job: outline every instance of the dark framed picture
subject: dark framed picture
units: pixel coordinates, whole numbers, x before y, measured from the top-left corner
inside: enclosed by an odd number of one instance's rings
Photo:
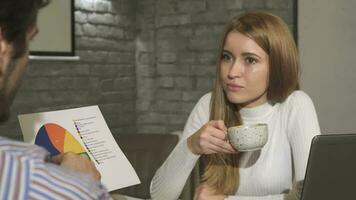
[[[48,6],[41,10],[38,16],[38,26],[39,32],[30,46],[30,55],[35,56],[75,56],[75,46],[74,21],[74,0],[52,0]]]

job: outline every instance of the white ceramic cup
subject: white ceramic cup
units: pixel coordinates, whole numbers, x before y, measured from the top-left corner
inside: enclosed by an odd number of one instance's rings
[[[253,151],[261,149],[267,142],[268,138],[268,125],[263,123],[262,123],[257,124],[245,125],[236,126],[228,128],[228,137],[231,144],[235,149],[242,152],[245,151]]]

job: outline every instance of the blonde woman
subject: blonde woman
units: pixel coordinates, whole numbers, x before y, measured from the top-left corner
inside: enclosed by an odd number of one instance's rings
[[[311,140],[315,135],[320,134],[320,130],[317,117],[313,103],[307,94],[299,90],[299,63],[297,49],[291,34],[285,23],[278,17],[265,12],[248,12],[229,21],[224,33],[220,51],[215,84],[212,92],[205,95],[200,99],[192,111],[185,126],[182,139],[164,163],[156,173],[151,183],[151,195],[153,199],[170,200],[178,198],[189,175],[198,160],[202,156],[206,164],[200,186],[196,189],[194,198],[199,200],[208,199],[220,200],[225,199],[236,199],[240,200],[251,199],[298,199],[305,172]],[[237,124],[268,123],[269,136],[267,144],[259,151],[240,153],[235,150],[226,139],[227,128]]]

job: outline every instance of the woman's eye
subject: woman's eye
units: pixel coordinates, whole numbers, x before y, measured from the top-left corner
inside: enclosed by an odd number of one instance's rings
[[[223,62],[229,62],[233,60],[233,57],[230,55],[226,53],[223,53],[221,59]]]
[[[247,57],[246,59],[245,57],[245,62],[248,64],[253,64],[257,63],[257,60],[256,59],[251,57]]]

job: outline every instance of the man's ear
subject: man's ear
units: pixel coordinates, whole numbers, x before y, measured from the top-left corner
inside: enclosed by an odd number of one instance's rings
[[[3,34],[1,27],[0,28],[0,55],[1,57],[4,53],[8,52],[9,44],[4,37]]]
[[[4,38],[3,33],[0,27],[0,78],[3,75],[6,69],[7,65],[11,58],[10,57],[10,52],[11,46],[8,41]]]

